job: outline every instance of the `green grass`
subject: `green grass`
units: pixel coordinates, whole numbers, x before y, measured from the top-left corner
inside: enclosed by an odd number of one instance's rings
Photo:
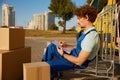
[[[49,31],[51,30],[47,31],[35,30],[27,30],[26,28],[25,32],[25,36],[28,37],[76,37],[76,32],[74,31],[66,31],[65,35],[64,33],[63,35],[62,31]]]

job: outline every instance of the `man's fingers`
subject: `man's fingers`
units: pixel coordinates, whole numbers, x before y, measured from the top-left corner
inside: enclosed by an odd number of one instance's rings
[[[60,41],[59,43],[63,48],[65,46],[65,42],[64,41]]]

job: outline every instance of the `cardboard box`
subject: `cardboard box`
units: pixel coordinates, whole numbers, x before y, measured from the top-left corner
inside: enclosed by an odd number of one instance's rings
[[[22,48],[26,45],[24,45],[25,43],[25,33],[24,29],[18,28],[0,28],[0,49],[3,50],[11,50],[15,49]]]
[[[22,80],[50,80],[50,68],[49,64],[48,64],[45,62],[34,62],[32,63],[27,63],[23,64],[23,68],[24,72],[23,70],[24,79]]]
[[[3,50],[5,51],[1,50],[0,53],[0,80],[22,80],[23,78],[23,63],[26,63],[31,62],[31,48],[29,47],[25,47],[27,48],[22,48],[14,50],[8,51],[7,51]]]

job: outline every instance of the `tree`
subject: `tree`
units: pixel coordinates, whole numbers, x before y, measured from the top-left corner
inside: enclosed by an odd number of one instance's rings
[[[51,24],[50,26],[50,30],[58,30],[58,28],[55,24]]]
[[[62,20],[58,21],[58,25],[63,27],[65,23],[63,22],[65,21],[60,21]]]
[[[61,25],[63,28],[63,33],[65,33],[66,29],[66,22],[71,19],[74,15],[73,16],[73,12],[75,8],[75,4],[71,2],[73,1],[69,0],[51,0],[50,6],[48,7],[56,17],[58,17],[62,19],[62,21],[61,21],[63,25]]]
[[[70,31],[76,31],[76,27],[74,26],[70,29],[68,30]]]

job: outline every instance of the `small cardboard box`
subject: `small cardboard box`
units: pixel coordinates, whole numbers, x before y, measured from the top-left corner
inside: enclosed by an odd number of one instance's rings
[[[11,50],[15,49],[22,48],[26,45],[24,45],[25,43],[25,33],[24,29],[18,28],[0,28],[0,49],[3,50]]]
[[[24,79],[22,80],[50,80],[50,68],[49,64],[48,64],[45,62],[34,62],[32,63],[27,63],[23,64],[23,68],[24,72],[23,70]]]
[[[14,50],[8,51],[4,50],[0,50],[0,80],[22,80],[23,76],[23,63],[26,63],[31,62],[31,48],[29,47],[25,47],[27,48],[22,48]]]

